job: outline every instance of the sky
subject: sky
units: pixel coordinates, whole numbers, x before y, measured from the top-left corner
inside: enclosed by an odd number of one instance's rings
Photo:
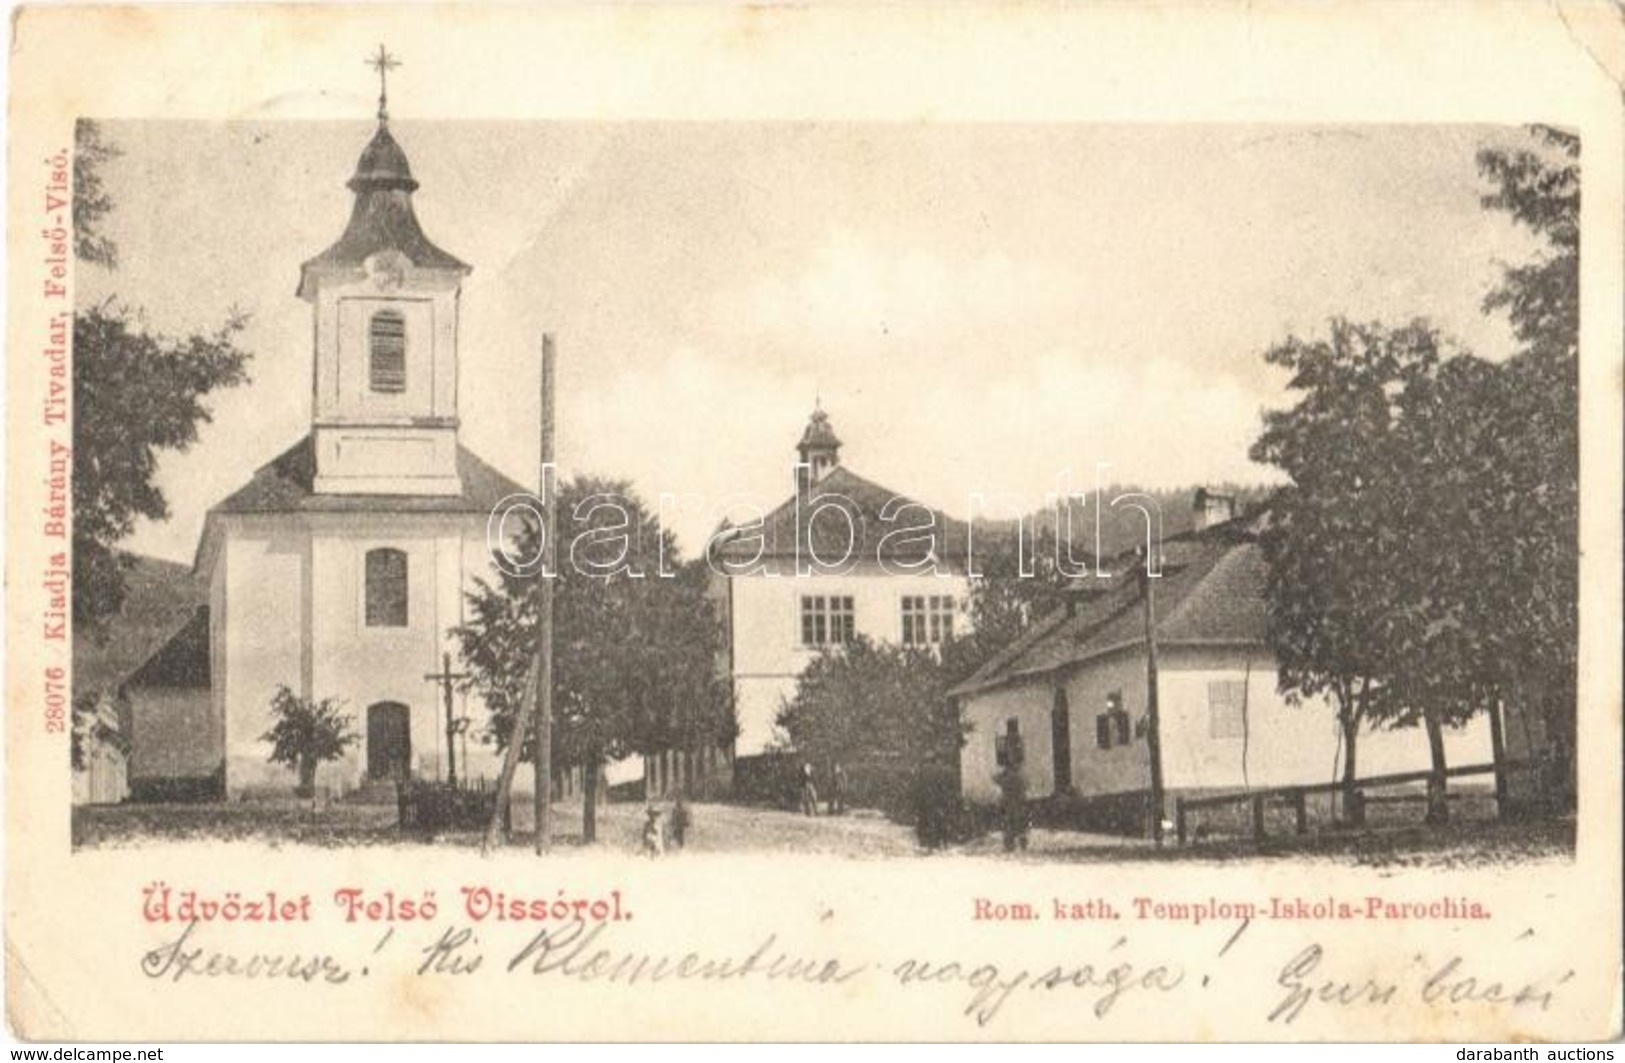
[[[536,483],[540,334],[553,332],[559,350],[558,451],[561,470],[625,477],[651,505],[663,493],[680,496],[670,520],[686,553],[697,551],[731,499],[771,508],[790,494],[794,446],[817,400],[844,442],[843,464],[896,491],[964,518],[974,493],[1004,494],[1033,507],[1060,483],[1087,490],[1096,479],[1158,488],[1275,479],[1246,456],[1264,410],[1289,404],[1284,377],[1264,364],[1263,352],[1286,337],[1323,335],[1331,315],[1397,323],[1424,316],[1474,353],[1500,359],[1512,345],[1505,320],[1480,311],[1503,263],[1529,259],[1536,245],[1501,214],[1484,211],[1474,155],[1483,145],[1523,143],[1519,129],[1452,126],[1359,126],[414,122],[397,104],[391,126],[420,182],[416,213],[432,241],[473,266],[461,299],[459,397],[462,442],[527,487]],[[372,122],[111,122],[104,131],[122,153],[104,173],[116,207],[105,228],[120,248],[116,272],[80,265],[80,303],[116,297],[168,334],[213,329],[234,307],[252,315],[241,344],[252,353],[252,384],[218,395],[195,448],[163,456],[159,478],[173,516],[138,527],[128,549],[190,562],[206,511],[310,428],[311,308],[294,295],[300,265],[339,237],[350,211],[349,179]]]

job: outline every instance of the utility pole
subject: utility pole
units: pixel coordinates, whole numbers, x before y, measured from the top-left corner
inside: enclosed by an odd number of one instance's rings
[[[1138,574],[1142,589],[1147,660],[1147,737],[1150,773],[1152,824],[1152,837],[1156,847],[1161,849],[1163,842],[1164,787],[1160,743],[1160,727],[1155,602],[1155,590],[1156,578],[1151,575],[1151,556],[1148,551]]]
[[[536,660],[538,712],[534,783],[535,852],[540,856],[549,849],[552,830],[552,788],[553,658],[554,568],[556,557],[556,491],[554,463],[554,434],[555,352],[552,334],[544,334],[542,344],[541,391],[541,486],[543,494],[544,558],[539,606],[540,614]]]
[[[466,678],[465,673],[452,673],[451,668],[451,654],[447,651],[443,656],[442,672],[426,674],[423,679],[441,684],[444,698],[446,721],[445,725],[448,785],[455,788],[457,782],[455,748],[454,743],[460,729],[454,715],[454,681]]]
[[[536,852],[543,853],[550,840],[551,818],[552,629],[554,540],[555,531],[553,465],[553,411],[554,351],[552,335],[544,333],[542,345],[541,401],[541,488],[543,495],[543,563],[538,603],[541,618],[523,695],[497,784],[496,799],[482,845],[482,853],[495,847],[511,797],[512,781],[518,765],[523,744],[540,701],[543,713],[537,729],[536,772]]]

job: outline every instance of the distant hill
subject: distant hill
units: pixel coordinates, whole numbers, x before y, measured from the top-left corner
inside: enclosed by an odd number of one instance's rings
[[[1196,486],[1153,490],[1126,485],[1113,485],[1100,492],[1108,504],[1100,510],[1099,550],[1097,555],[1095,525],[1098,497],[1091,492],[1087,505],[1071,504],[1071,537],[1080,558],[1086,554],[1112,558],[1143,546],[1145,539],[1145,519],[1139,511],[1124,504],[1114,507],[1109,505],[1111,499],[1133,493],[1148,495],[1156,504],[1162,516],[1162,538],[1168,539],[1193,530]],[[1235,496],[1237,515],[1255,510],[1276,490],[1271,485],[1204,484],[1208,491]],[[1048,532],[1057,528],[1058,516],[1054,507],[1037,511],[1029,517],[1031,527],[1040,532]],[[986,528],[997,534],[1014,534],[1017,521],[978,521],[978,527]]]
[[[127,595],[121,613],[107,622],[107,641],[100,643],[75,631],[73,685],[75,698],[118,685],[181,628],[206,598],[188,565],[131,553],[123,554],[134,562],[127,571]]]

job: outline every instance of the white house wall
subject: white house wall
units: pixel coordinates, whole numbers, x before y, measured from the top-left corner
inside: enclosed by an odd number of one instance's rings
[[[1162,718],[1164,779],[1168,789],[1239,789],[1329,782],[1340,777],[1339,735],[1331,702],[1321,698],[1292,707],[1278,690],[1274,664],[1265,652],[1237,650],[1179,651],[1160,664],[1160,713]],[[1400,730],[1364,730],[1357,742],[1356,767],[1359,777],[1427,770],[1431,764],[1425,730],[1419,726]],[[1212,738],[1207,684],[1218,680],[1246,681],[1247,737]],[[1480,715],[1463,728],[1445,730],[1446,761],[1452,765],[1487,763],[1492,759],[1488,720]]]
[[[995,735],[1005,733],[1008,719],[1017,720],[1025,755],[1022,768],[1029,798],[1043,798],[1055,793],[1055,772],[1052,713],[1057,682],[1063,682],[1067,697],[1073,792],[1084,797],[1140,790],[1149,786],[1149,764],[1144,736],[1136,736],[1132,723],[1146,712],[1144,657],[1119,656],[1098,661],[1063,678],[1043,677],[967,699],[961,714],[972,726],[971,737],[961,751],[961,777],[966,797],[978,801],[991,801],[1000,796],[995,777]],[[1102,750],[1096,748],[1096,715],[1106,710],[1108,695],[1120,692],[1123,708],[1131,719],[1131,743]]]
[[[1159,703],[1164,784],[1167,790],[1237,790],[1329,782],[1338,777],[1338,736],[1332,707],[1322,700],[1291,707],[1279,692],[1273,661],[1263,649],[1242,647],[1203,649],[1166,647],[1159,656]],[[980,803],[998,800],[994,739],[1012,718],[1017,720],[1026,755],[1023,769],[1031,799],[1054,794],[1051,715],[1057,682],[1064,684],[1070,716],[1073,792],[1080,797],[1095,797],[1149,788],[1149,746],[1136,725],[1146,713],[1145,657],[1139,648],[1096,659],[1066,674],[1041,677],[964,698],[960,716],[972,729],[961,754],[961,782],[966,798]],[[1430,761],[1424,730],[1419,727],[1397,730],[1366,730],[1359,739],[1357,770],[1361,777],[1428,769]],[[1208,684],[1223,680],[1245,682],[1247,737],[1212,737]],[[1446,756],[1451,765],[1488,763],[1492,758],[1487,719],[1479,716],[1461,729],[1446,729]],[[1130,743],[1103,750],[1097,747],[1096,719],[1117,691],[1130,721]]]
[[[1007,720],[1016,719],[1025,754],[1022,767],[1029,797],[1035,799],[1049,796],[1053,791],[1052,754],[1050,716],[1053,689],[1046,683],[1028,683],[1004,688],[970,700],[961,716],[971,727],[960,753],[962,789],[967,800],[984,803],[996,801],[1001,793],[994,777],[1000,769],[996,763],[995,736],[1006,733]]]
[[[855,632],[877,641],[899,643],[902,635],[902,598],[906,595],[953,595],[960,606],[955,618],[956,635],[969,632],[969,616],[964,610],[968,595],[967,582],[962,576],[895,575],[870,562],[844,575],[781,576],[752,575],[732,577],[732,663],[736,709],[740,730],[735,753],[749,756],[766,751],[776,739],[775,720],[783,699],[794,695],[797,678],[819,651],[801,645],[801,599],[803,595],[852,596]],[[788,558],[773,562],[791,570]]]

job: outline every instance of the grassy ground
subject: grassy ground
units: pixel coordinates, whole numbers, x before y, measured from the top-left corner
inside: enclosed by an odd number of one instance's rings
[[[1034,862],[1220,862],[1234,860],[1310,860],[1357,866],[1479,867],[1533,859],[1571,859],[1574,845],[1573,820],[1502,823],[1462,815],[1454,823],[1434,828],[1407,824],[1355,832],[1325,830],[1302,837],[1275,838],[1261,847],[1240,839],[1210,841],[1180,849],[1170,840],[1160,852],[1142,839],[1034,828],[1026,851],[1006,855],[996,832],[947,849],[933,859],[956,854]],[[197,805],[133,805],[75,808],[73,822],[75,845],[91,846],[139,845],[164,840],[256,840],[275,845],[341,846],[401,843],[393,805],[336,804],[319,812],[292,799]],[[860,859],[926,855],[909,828],[861,810],[841,817],[807,817],[789,812],[715,804],[695,804],[686,848],[695,852],[805,852]],[[636,852],[641,849],[645,805],[619,802],[599,806],[598,846],[611,851]],[[555,811],[554,839],[560,847],[580,846],[582,834],[580,802],[571,802]],[[449,848],[478,846],[478,833],[470,831],[412,843]],[[511,844],[529,847],[528,816],[523,816]]]

